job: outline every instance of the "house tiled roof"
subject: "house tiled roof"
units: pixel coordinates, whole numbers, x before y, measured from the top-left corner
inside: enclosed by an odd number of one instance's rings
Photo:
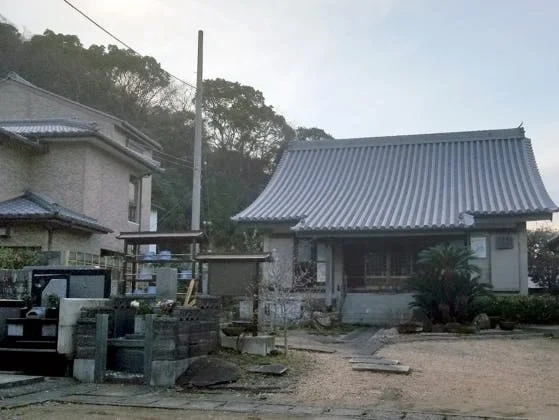
[[[152,170],[161,171],[161,168],[158,162],[129,148],[102,134],[97,128],[95,123],[72,119],[42,119],[38,120],[16,120],[0,121],[0,133],[4,132],[23,139],[27,139],[29,143],[35,141],[34,145],[38,145],[36,139],[58,137],[96,137],[102,140],[113,148],[117,149],[141,163],[147,166]]]
[[[150,137],[126,121],[115,116],[64,97],[36,86],[23,78],[16,73],[12,71],[7,74],[6,78],[0,79],[0,83],[13,81],[21,85],[34,90],[58,99],[59,100],[72,104],[78,107],[83,108],[110,119],[116,123],[115,125],[123,130],[133,134],[135,136],[156,149],[161,150],[162,148],[161,144]]]
[[[87,135],[95,135],[97,131],[94,124],[76,120],[56,119],[51,120],[13,120],[0,122],[0,127],[5,130],[22,136],[29,137],[66,136]]]
[[[530,140],[525,137],[523,128],[514,129],[386,137],[294,143],[287,150],[266,189],[248,208],[233,217],[233,221],[259,224],[284,222],[290,223],[294,231],[367,231],[465,228],[475,226],[475,217],[496,215],[501,216],[517,215],[547,217],[558,210],[546,191],[537,168]]]
[[[0,220],[4,222],[17,221],[46,221],[59,224],[75,226],[83,229],[99,233],[108,233],[113,230],[99,224],[96,219],[87,216],[73,211],[65,207],[59,205],[49,197],[28,191],[21,196],[6,201],[0,202]]]

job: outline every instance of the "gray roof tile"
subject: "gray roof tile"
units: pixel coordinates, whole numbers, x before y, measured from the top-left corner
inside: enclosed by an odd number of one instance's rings
[[[112,230],[99,224],[96,219],[92,218],[59,205],[49,197],[28,191],[23,195],[0,203],[0,220],[5,221],[24,220],[35,221],[49,219],[65,222],[95,231],[105,233],[111,232]]]
[[[0,128],[19,135],[27,137],[50,136],[73,136],[94,135],[97,131],[94,124],[76,120],[60,119],[53,119],[51,120],[22,120],[0,121]]]
[[[294,143],[287,150],[266,189],[248,208],[233,217],[234,221],[256,223],[291,222],[295,231],[368,231],[401,229],[408,230],[461,228],[473,226],[477,215],[549,215],[558,209],[546,191],[538,171],[529,139],[525,138],[523,129],[500,130],[386,137]]]

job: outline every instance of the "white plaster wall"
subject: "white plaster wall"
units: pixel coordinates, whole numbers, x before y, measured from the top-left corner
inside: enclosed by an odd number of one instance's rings
[[[395,326],[403,319],[410,314],[409,304],[412,300],[412,294],[407,293],[397,294],[354,293],[348,293],[345,297],[342,312],[342,323],[363,324],[381,326]]]
[[[264,281],[275,281],[271,278],[281,276],[286,286],[291,286],[293,281],[293,267],[294,241],[293,237],[287,237],[283,236],[279,237],[269,236],[265,236],[263,245],[265,252],[270,252],[274,261],[264,264],[262,276]]]

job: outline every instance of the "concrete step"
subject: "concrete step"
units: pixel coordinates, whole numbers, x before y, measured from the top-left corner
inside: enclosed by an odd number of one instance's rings
[[[351,358],[349,361],[350,364],[354,364],[361,363],[369,364],[390,365],[400,365],[400,362],[397,360],[384,359],[380,358],[368,357],[362,357],[358,358]]]
[[[0,374],[0,389],[10,388],[18,386],[28,385],[44,381],[46,379],[42,376],[31,376],[15,374]]]
[[[368,363],[370,364],[362,363],[352,365],[352,370],[359,371],[368,371],[385,373],[408,374],[410,373],[410,367],[402,365],[388,365],[376,364]]]

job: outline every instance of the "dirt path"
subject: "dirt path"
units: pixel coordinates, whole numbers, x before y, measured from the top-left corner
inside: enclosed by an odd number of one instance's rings
[[[501,416],[521,416],[552,419],[559,418],[559,402],[556,397],[559,386],[559,340],[542,339],[497,339],[413,342],[395,344],[384,347],[376,354],[389,358],[399,360],[411,367],[413,371],[410,375],[394,375],[352,371],[349,362],[342,357],[343,353],[325,354],[312,354],[312,367],[300,380],[294,394],[272,396],[271,399],[287,399],[291,402],[321,405],[359,407],[375,407],[389,410],[422,411]]]

